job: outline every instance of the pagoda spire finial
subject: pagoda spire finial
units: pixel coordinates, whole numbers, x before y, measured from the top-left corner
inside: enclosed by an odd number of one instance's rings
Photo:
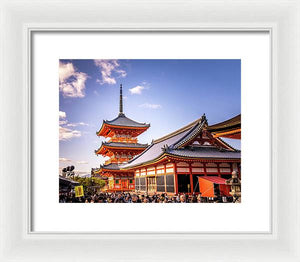
[[[119,114],[120,116],[124,115],[123,110],[123,104],[122,89],[122,84],[120,84],[120,95],[119,110]]]

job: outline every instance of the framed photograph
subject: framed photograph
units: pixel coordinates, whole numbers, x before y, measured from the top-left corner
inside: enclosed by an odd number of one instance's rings
[[[127,1],[113,5],[107,2],[28,1],[26,6],[17,1],[2,2],[2,77],[1,119],[1,170],[4,182],[1,186],[1,261],[71,261],[75,260],[124,261],[196,261],[202,259],[213,261],[299,261],[300,230],[298,223],[299,201],[297,172],[299,165],[297,160],[299,124],[297,118],[299,92],[297,88],[299,65],[299,3],[291,1],[268,1],[255,5],[250,1],[228,2],[226,8],[217,1],[164,2],[160,3]]]
[[[241,202],[241,151],[228,143],[236,144],[240,149],[241,129],[240,100],[241,60],[169,59],[60,59],[59,64],[60,91],[59,110],[59,152],[60,176],[59,203],[66,203],[237,203]],[[210,126],[205,114],[183,127],[155,140],[151,139],[156,133],[163,134],[173,126],[178,126],[190,115],[199,114],[205,107],[208,111],[211,100],[215,102],[211,108],[213,112],[216,105],[224,105],[225,120]],[[98,124],[96,120],[103,111],[103,118],[109,111],[118,113],[110,120],[104,120],[96,134],[102,141],[96,150],[92,150],[90,145],[99,143],[93,131]],[[135,121],[127,116],[127,112],[139,118],[145,117],[158,129],[145,133],[150,128],[150,124]],[[70,119],[78,117],[78,112],[84,112],[81,117],[84,121],[70,123]],[[220,90],[219,80],[230,87]],[[117,85],[117,81],[128,83],[132,87],[127,89],[125,84]],[[185,78],[186,86],[182,89],[182,82]],[[99,112],[93,118],[93,112]],[[85,146],[87,152],[82,154]],[[90,141],[82,140],[83,136]],[[110,100],[113,94],[115,99]],[[235,177],[233,182],[232,171]]]
[[[32,115],[33,133],[44,135],[35,137],[33,152],[37,160],[32,165],[34,181],[31,190],[36,197],[31,202],[32,232],[52,231],[58,232],[73,231],[99,233],[149,232],[160,234],[164,232],[180,233],[231,232],[271,232],[270,166],[264,163],[270,156],[269,140],[259,138],[258,132],[264,133],[263,137],[270,136],[270,97],[269,79],[270,51],[270,32],[229,32],[225,35],[218,32],[187,32],[179,31],[165,33],[157,32],[110,32],[70,33],[66,35],[56,32],[44,34],[32,32],[31,42],[36,48],[32,53],[32,69],[39,71],[31,79],[33,86],[45,86],[34,90],[34,111]],[[167,216],[171,214],[179,220],[185,220],[186,215],[190,217],[190,223],[179,224],[168,220],[152,223],[158,215]],[[101,223],[79,225],[72,217],[84,220],[106,213]],[[258,164],[266,175],[261,177],[259,185],[246,187],[241,184],[257,184],[256,169],[253,161]],[[208,46],[214,41],[224,43],[217,52]],[[58,165],[51,165],[40,176],[38,171],[48,164],[49,158]],[[222,223],[218,223],[220,209],[228,214]],[[258,152],[250,137],[256,137],[262,149]],[[255,97],[257,108],[247,106],[250,97]],[[103,205],[85,205],[85,213],[81,212],[83,203],[107,203]],[[53,218],[52,213],[61,213],[65,219]],[[260,47],[260,52],[248,52],[255,45]],[[241,122],[245,128],[245,137],[241,140]],[[259,211],[260,215],[250,221],[251,213]],[[92,43],[87,49],[80,49],[85,42]],[[118,216],[120,212],[126,214],[120,224]],[[254,192],[260,188],[263,193],[259,196]],[[189,43],[189,48],[182,49],[183,43]],[[48,185],[44,187],[44,177],[47,177]],[[141,203],[157,203],[142,207]],[[124,42],[122,49],[118,49],[119,42]],[[261,119],[256,118],[258,107]],[[49,154],[45,159],[45,146]],[[185,203],[179,207],[173,203]],[[240,190],[245,187],[245,196]],[[258,131],[256,124],[262,126]],[[216,118],[210,120],[209,115]]]

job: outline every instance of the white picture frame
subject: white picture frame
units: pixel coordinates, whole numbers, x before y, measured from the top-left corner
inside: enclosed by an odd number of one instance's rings
[[[300,5],[298,1],[237,1],[163,1],[155,2],[151,1],[117,0],[113,2],[92,0],[80,1],[41,1],[30,0],[22,1],[1,1],[1,91],[0,162],[2,182],[0,186],[1,239],[0,260],[5,261],[175,261],[196,261],[200,260],[215,261],[300,261],[299,195],[297,191],[300,185],[300,181],[298,177],[299,165],[297,158],[299,154],[299,97],[300,21],[299,9]],[[30,116],[31,109],[30,76],[30,34],[34,31],[145,31],[155,31],[223,31],[267,31],[271,34],[272,66],[272,118],[272,232],[265,234],[252,233],[248,234],[136,234],[132,233],[116,234],[97,234],[31,233],[29,229],[30,222],[28,213],[31,194],[29,181],[31,167],[30,148],[31,137]]]

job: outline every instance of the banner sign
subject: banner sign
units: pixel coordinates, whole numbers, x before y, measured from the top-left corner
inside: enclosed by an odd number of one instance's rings
[[[84,196],[83,186],[82,185],[80,186],[75,186],[75,197],[79,197]]]

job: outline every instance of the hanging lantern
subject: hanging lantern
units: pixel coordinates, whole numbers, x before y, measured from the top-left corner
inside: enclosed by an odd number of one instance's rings
[[[238,177],[238,173],[237,171],[233,171],[232,174],[232,178],[226,180],[226,184],[231,186],[230,196],[231,194],[233,197],[233,202],[241,202],[241,182],[239,178]]]

